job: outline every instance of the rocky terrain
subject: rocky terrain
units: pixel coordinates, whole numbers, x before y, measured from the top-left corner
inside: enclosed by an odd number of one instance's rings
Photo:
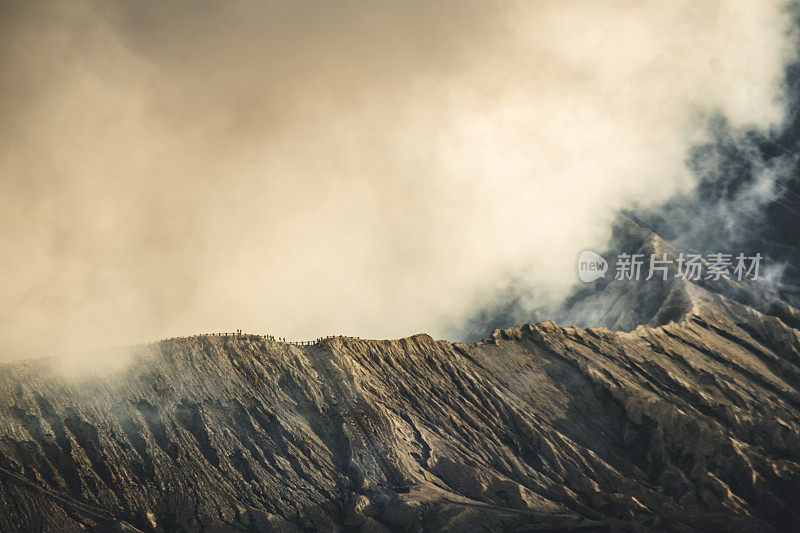
[[[612,281],[573,301],[573,314],[587,313],[593,303],[612,302],[603,311],[612,321],[644,324],[627,331],[538,323],[500,330],[476,343],[452,343],[421,335],[390,341],[335,337],[301,347],[257,335],[199,336],[87,355],[83,360],[44,359],[0,366],[0,530],[113,531],[794,531],[800,523],[800,336],[800,312],[787,305],[763,305],[676,280],[648,291],[624,289]],[[662,246],[656,236],[635,231],[641,246]]]

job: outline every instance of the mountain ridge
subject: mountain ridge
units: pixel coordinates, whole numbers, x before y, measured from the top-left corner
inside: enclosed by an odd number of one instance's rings
[[[133,527],[143,530],[378,531],[454,530],[555,531],[572,526],[587,531],[686,531],[785,531],[798,517],[790,502],[797,501],[800,476],[800,333],[780,319],[692,285],[692,310],[658,327],[640,326],[628,332],[560,325],[550,321],[500,329],[478,343],[452,343],[421,334],[389,341],[334,337],[310,346],[297,346],[252,335],[190,337],[136,348],[126,366],[103,373],[65,376],[50,363],[34,362],[0,367],[0,497],[5,505],[0,525],[43,523],[46,529],[70,530]],[[63,496],[61,502],[12,476]],[[99,519],[98,508],[114,520]]]

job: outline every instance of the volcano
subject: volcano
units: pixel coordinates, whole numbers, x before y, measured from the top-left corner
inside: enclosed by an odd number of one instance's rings
[[[800,519],[800,310],[769,298],[759,288],[731,282],[704,286],[683,280],[635,282],[608,279],[577,292],[565,309],[565,321],[604,320],[609,327],[562,326],[550,320],[497,330],[476,343],[447,342],[422,334],[398,340],[370,340],[337,336],[299,345],[256,334],[198,335],[121,349],[126,363],[112,369],[66,372],[60,359],[41,359],[0,366],[0,526],[1,530],[125,531],[789,531]],[[674,253],[670,244],[627,219],[620,234],[628,247]]]

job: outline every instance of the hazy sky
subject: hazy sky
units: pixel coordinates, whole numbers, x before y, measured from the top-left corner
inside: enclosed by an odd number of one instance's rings
[[[557,2],[103,2],[0,2],[0,259],[0,353],[2,357],[124,343],[182,334],[240,329],[302,339],[337,333],[392,338],[422,331],[438,336],[511,275],[523,280],[545,299],[559,296],[575,279],[574,261],[581,250],[602,245],[613,211],[632,202],[659,202],[693,183],[683,164],[689,147],[703,137],[710,114],[723,112],[735,126],[767,127],[780,121],[783,66],[794,57],[796,44],[783,3],[762,0],[637,2]]]

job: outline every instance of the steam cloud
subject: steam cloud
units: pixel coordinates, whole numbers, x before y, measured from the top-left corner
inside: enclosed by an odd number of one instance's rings
[[[613,213],[629,204],[657,205],[695,184],[685,162],[690,147],[704,140],[708,118],[721,113],[732,127],[770,128],[784,117],[783,70],[796,51],[791,17],[782,1],[691,2],[454,3],[408,2],[268,2],[4,3],[0,9],[0,174],[3,277],[0,281],[0,348],[4,357],[133,342],[187,333],[241,329],[303,339],[334,333],[390,338],[423,330],[439,336],[477,307],[492,305],[493,290],[512,277],[542,301],[557,298],[573,283],[577,252],[604,242]]]

